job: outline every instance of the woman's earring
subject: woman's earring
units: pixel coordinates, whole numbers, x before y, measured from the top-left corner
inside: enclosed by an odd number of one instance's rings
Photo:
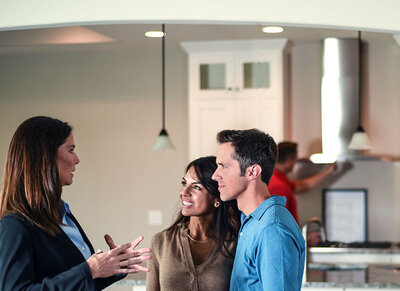
[[[220,205],[220,204],[217,200],[214,204],[214,205],[217,209]]]

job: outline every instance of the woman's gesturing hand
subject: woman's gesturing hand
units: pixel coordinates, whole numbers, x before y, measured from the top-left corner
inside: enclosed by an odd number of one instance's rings
[[[134,253],[136,257],[141,259],[138,263],[128,266],[129,269],[136,270],[131,273],[135,273],[141,271],[148,272],[151,270],[150,269],[139,264],[142,263],[140,262],[146,261],[151,259],[151,255],[147,255],[153,251],[149,248],[143,248],[136,250],[135,249],[144,238],[143,236],[140,236],[131,242],[131,247],[124,252],[129,253]],[[104,237],[106,242],[110,248],[111,249],[117,248],[113,240],[109,234],[106,234]]]
[[[92,255],[87,261],[93,277],[94,279],[107,277],[118,274],[128,274],[135,273],[139,271],[148,271],[148,268],[138,265],[145,260],[148,260],[152,257],[149,255],[142,256],[142,254],[151,251],[150,249],[133,250],[134,246],[130,243],[126,243],[117,247],[114,244],[114,248],[106,252],[99,251]],[[140,239],[135,246],[141,241]],[[133,241],[136,242],[137,240]]]

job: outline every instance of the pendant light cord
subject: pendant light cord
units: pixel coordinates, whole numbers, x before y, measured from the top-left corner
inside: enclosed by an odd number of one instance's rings
[[[166,37],[165,30],[165,24],[162,24],[162,30],[163,34],[162,41],[162,130],[165,130],[165,35]]]
[[[161,73],[162,89],[161,87],[162,93],[162,128],[159,134],[155,145],[154,145],[153,149],[157,150],[161,150],[174,149],[174,147],[171,142],[166,129],[166,113],[165,90],[165,39],[166,35],[165,30],[165,24],[162,24],[162,34],[163,34],[161,42],[162,47],[161,54]]]
[[[361,93],[361,89],[362,85],[361,81],[362,77],[362,48],[361,35],[361,31],[358,31],[358,48],[359,52],[358,56],[359,60],[359,67],[358,94],[358,126],[361,126],[361,112],[362,108],[361,99],[362,94]]]

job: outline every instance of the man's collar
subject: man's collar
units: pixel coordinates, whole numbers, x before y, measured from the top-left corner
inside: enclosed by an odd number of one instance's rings
[[[268,208],[276,204],[284,206],[286,205],[286,197],[275,195],[273,195],[267,199],[258,206],[249,216],[252,216],[260,220],[263,215]]]

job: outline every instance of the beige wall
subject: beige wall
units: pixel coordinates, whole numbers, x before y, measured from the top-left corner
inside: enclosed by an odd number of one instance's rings
[[[108,231],[118,242],[128,241],[141,234],[146,237],[144,245],[148,245],[151,235],[169,225],[177,209],[179,184],[188,157],[187,102],[187,62],[185,53],[179,48],[167,51],[167,127],[176,147],[176,151],[155,152],[151,149],[161,126],[160,113],[161,102],[159,49],[144,51],[125,52],[101,51],[91,52],[89,48],[86,52],[42,53],[38,52],[29,54],[0,55],[0,167],[2,168],[11,136],[22,120],[34,115],[48,115],[68,121],[73,125],[77,151],[82,162],[78,165],[73,185],[65,188],[63,195],[84,227],[96,248],[105,248],[102,235]],[[400,47],[390,41],[386,43],[369,43],[368,113],[365,118],[365,127],[370,133],[375,152],[400,156],[400,137],[394,126],[399,123]],[[300,142],[300,155],[305,156],[320,150],[320,112],[321,42],[299,43],[293,48],[291,86],[292,139]],[[320,192],[299,199],[301,219],[320,213]],[[159,210],[163,212],[164,222],[162,226],[148,226],[147,215],[149,210]],[[390,190],[390,201],[398,201],[399,192]],[[383,231],[391,226],[384,224]]]
[[[291,139],[299,143],[299,156],[302,157],[308,156],[313,153],[320,153],[322,149],[321,138],[321,90],[322,68],[322,41],[299,44],[293,47],[292,52],[291,100],[292,130],[292,135]]]
[[[369,55],[367,76],[368,82],[368,87],[364,89],[367,96],[364,121],[371,135],[371,140],[374,146],[374,153],[390,154],[400,157],[400,131],[396,129],[400,122],[400,47],[393,42],[389,45],[385,42],[378,41],[369,43],[368,50]]]

